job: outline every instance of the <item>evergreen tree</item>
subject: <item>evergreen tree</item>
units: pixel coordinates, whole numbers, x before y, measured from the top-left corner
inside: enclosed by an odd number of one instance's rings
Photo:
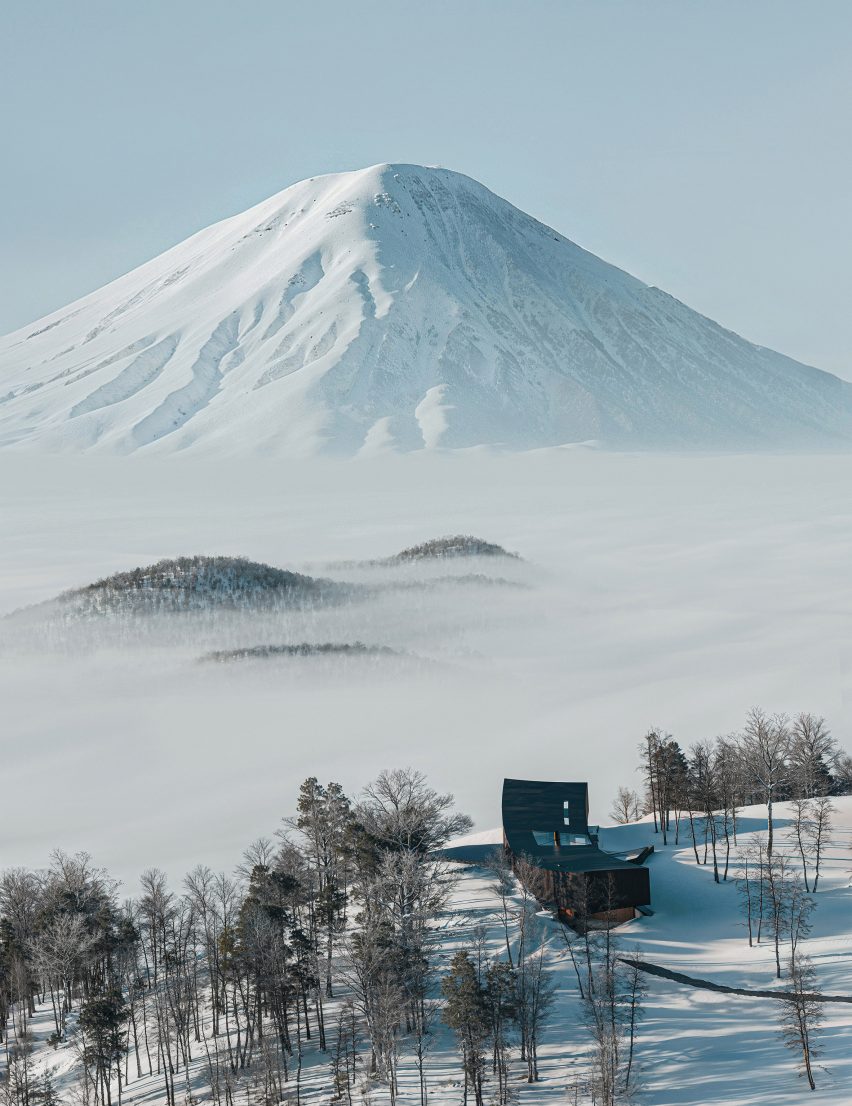
[[[476,1106],[483,1106],[483,1089],[485,1066],[484,1045],[488,1038],[490,1025],[488,994],[479,979],[474,965],[467,952],[462,950],[454,955],[450,968],[441,985],[444,1002],[443,1019],[454,1032],[462,1058],[465,1083],[464,1102],[468,1102],[468,1094],[472,1089]]]
[[[96,1081],[100,1084],[107,1106],[111,1106],[111,1082],[113,1067],[117,1072],[119,1083],[119,1096],[121,1089],[121,1074],[120,1061],[124,1055],[127,1043],[124,1026],[128,1016],[123,995],[117,990],[110,990],[92,998],[83,1004],[80,1014],[80,1026],[84,1041],[84,1061],[95,1070]]]

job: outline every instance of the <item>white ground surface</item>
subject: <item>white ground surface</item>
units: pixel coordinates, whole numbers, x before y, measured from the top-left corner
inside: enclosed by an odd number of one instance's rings
[[[651,978],[637,1045],[638,1103],[650,1106],[795,1106],[805,1101],[839,1105],[850,1102],[852,1006],[828,1004],[821,1044],[825,1047],[816,1072],[817,1092],[813,1095],[796,1075],[794,1059],[779,1042],[773,1001],[714,994]],[[615,850],[654,840],[657,850],[649,861],[654,916],[635,920],[616,932],[625,953],[638,948],[647,960],[685,973],[731,985],[776,988],[771,945],[748,949],[733,882],[715,886],[710,867],[696,868],[688,841],[664,849],[647,823],[603,831],[602,845]],[[836,827],[820,883],[813,933],[803,946],[815,963],[822,991],[852,995],[852,798],[837,799]],[[573,1082],[585,1076],[587,1037],[580,1024],[575,979],[555,922],[547,922],[550,966],[558,975],[558,995],[541,1048],[541,1083],[527,1086],[519,1063],[513,1069],[518,1103],[530,1106],[574,1102]],[[442,965],[461,947],[470,946],[473,924],[486,925],[491,955],[502,955],[503,933],[487,876],[480,869],[464,869],[449,910],[435,924]],[[431,1102],[448,1106],[461,1102],[458,1061],[450,1034],[442,1030],[430,1060]],[[308,1055],[304,1099],[312,1103],[328,1102],[328,1070],[322,1057]],[[45,1048],[40,1055],[56,1072],[58,1085],[67,1087],[74,1073],[70,1046],[55,1051]],[[740,844],[765,829],[765,810],[756,806],[742,811]],[[123,1099],[128,1105],[159,1100],[151,1080],[131,1081]],[[400,1103],[417,1102],[416,1075],[410,1056],[402,1064]],[[783,804],[778,809],[779,847],[795,855],[783,828],[789,812]],[[38,1023],[42,1038],[50,1031],[49,1013],[44,1009]],[[384,1103],[386,1096],[379,1091],[374,1101]]]
[[[525,590],[476,588],[412,594],[280,624],[282,640],[353,640],[392,645],[439,663],[429,665],[290,661],[211,669],[195,664],[199,644],[66,654],[23,651],[5,623],[0,668],[2,803],[0,864],[41,865],[51,848],[86,849],[133,887],[139,871],[156,863],[178,878],[197,862],[230,869],[247,841],[270,831],[294,808],[299,781],[311,774],[337,779],[352,793],[383,767],[408,763],[422,769],[483,827],[498,821],[501,780],[506,775],[590,780],[593,820],[604,822],[617,784],[634,782],[635,744],[650,724],[667,727],[683,744],[738,728],[750,706],[824,713],[841,743],[852,749],[850,625],[852,614],[852,461],[847,457],[685,457],[553,451],[511,457],[420,455],[346,463],[256,465],[120,459],[109,462],[0,455],[0,613],[44,599],[108,573],[181,553],[239,553],[286,567],[324,572],[331,562],[383,556],[426,537],[471,532],[523,553]]]

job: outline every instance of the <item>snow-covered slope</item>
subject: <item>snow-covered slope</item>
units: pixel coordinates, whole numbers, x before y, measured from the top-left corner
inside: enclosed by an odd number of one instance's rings
[[[520,449],[595,439],[614,445],[739,447],[848,444],[852,439],[852,385],[752,344],[588,253],[465,176],[445,170],[408,165],[379,165],[362,171],[318,177],[295,185],[246,212],[214,225],[88,297],[0,341],[0,443],[54,448],[170,451],[203,445],[221,452],[300,455],[493,444]]]
[[[813,1095],[796,1071],[796,1056],[783,1047],[778,1027],[778,1006],[764,998],[717,993],[647,976],[647,991],[635,1041],[634,1072],[636,1106],[799,1106],[806,1101],[841,1106],[850,1104],[852,1006],[841,1002],[824,1004],[825,1027],[813,1043],[819,1054]],[[649,964],[722,985],[758,990],[784,990],[787,982],[775,980],[773,945],[767,934],[755,948],[748,945],[735,879],[739,849],[734,849],[729,881],[714,884],[711,866],[695,866],[686,822],[679,845],[664,845],[646,822],[603,830],[605,847],[615,850],[655,843],[649,865],[654,913],[613,930],[618,956],[640,953]],[[511,1034],[510,1089],[516,1106],[593,1105],[588,1089],[591,1040],[562,926],[542,913],[540,932],[546,967],[554,974],[555,1004],[543,1019],[539,1052],[540,1081],[527,1084],[516,1032]],[[848,870],[852,855],[852,797],[836,799],[835,827],[824,860],[811,933],[798,948],[813,960],[819,989],[825,994],[852,995],[852,893]],[[476,949],[489,960],[505,960],[506,937],[492,875],[482,868],[462,867],[451,902],[434,921],[434,958],[440,977],[457,951]],[[62,1102],[76,1102],[82,1074],[75,1038],[77,1006],[69,1017],[70,1039],[52,1048],[48,1040],[54,1022],[49,1002],[43,1002],[31,1024],[36,1074],[49,1070]],[[436,1106],[458,1106],[462,1099],[460,1055],[450,1030],[438,1018],[426,1062],[429,1101]],[[324,1106],[333,1094],[329,1054],[305,1039],[301,1061],[300,1101],[306,1106]],[[130,1054],[122,1099],[126,1106],[150,1106],[164,1101],[162,1075],[137,1070]],[[193,1039],[189,1067],[179,1075],[181,1092],[198,1102],[211,1102],[205,1047]],[[399,1103],[419,1103],[418,1073],[411,1036],[400,1034]],[[259,1059],[234,1079],[234,1106],[256,1103]],[[750,845],[765,829],[765,807],[741,810],[739,845]],[[789,834],[789,804],[778,804],[778,848],[797,870],[797,852]],[[341,1005],[351,996],[345,982],[337,981],[334,998],[326,1002],[326,1025],[334,1028]],[[517,957],[517,920],[522,905],[516,889],[510,900],[510,944]],[[369,1100],[379,1106],[391,1102],[386,1085],[371,1080]],[[207,1043],[213,1041],[209,1007],[203,1007],[199,1026]],[[359,1038],[360,1062],[369,1064],[365,1042]],[[486,1101],[493,1101],[494,1081],[489,1070]],[[287,1089],[295,1102],[293,1071]]]

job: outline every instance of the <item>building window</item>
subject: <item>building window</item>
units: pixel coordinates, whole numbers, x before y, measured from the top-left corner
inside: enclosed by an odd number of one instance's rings
[[[550,831],[532,830],[532,835],[537,846],[544,847],[571,846],[591,846],[591,840],[588,835],[559,831]]]

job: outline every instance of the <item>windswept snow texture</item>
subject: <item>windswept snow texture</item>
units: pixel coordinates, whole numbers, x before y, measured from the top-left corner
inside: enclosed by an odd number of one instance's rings
[[[73,305],[0,340],[0,444],[76,450],[169,451],[208,447],[219,452],[295,456],[494,445],[516,450],[594,440],[609,446],[732,447],[847,446],[852,440],[852,384],[750,343],[592,255],[460,173],[411,165],[384,165],[302,181],[242,214],[203,230],[164,254]]]

